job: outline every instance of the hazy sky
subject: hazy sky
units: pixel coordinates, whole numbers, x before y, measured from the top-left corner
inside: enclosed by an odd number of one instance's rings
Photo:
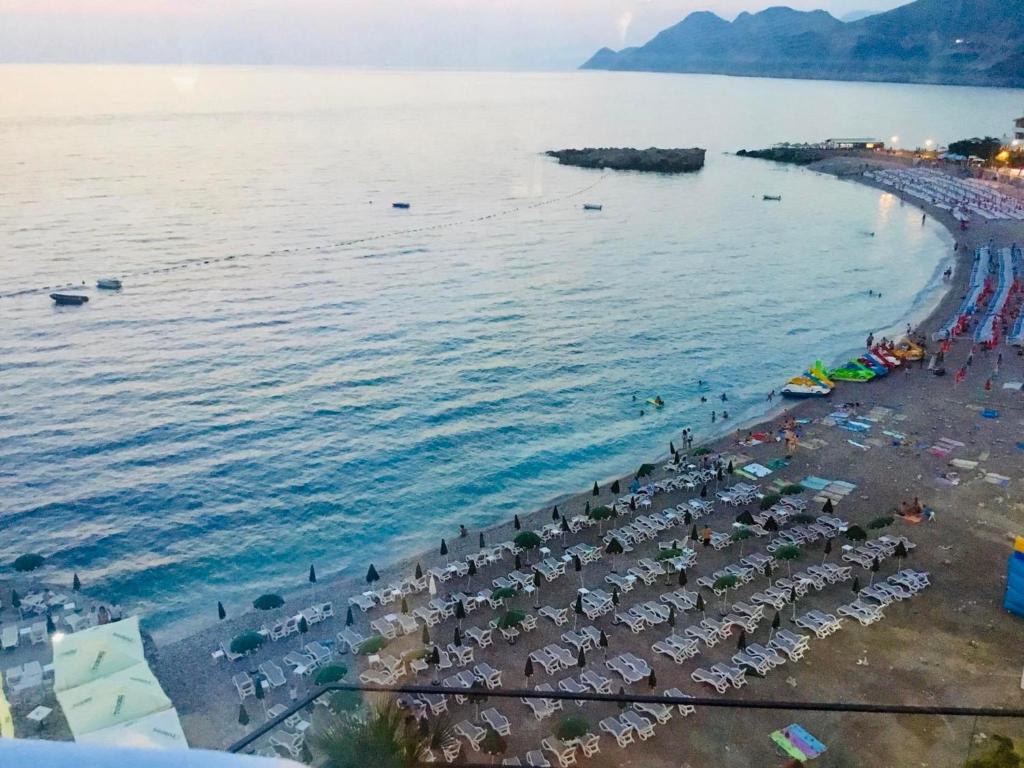
[[[572,68],[601,46],[616,48],[640,44],[694,10],[712,10],[726,18],[774,4],[763,0],[577,0],[0,0],[0,61],[26,61],[325,64],[365,66],[487,68]],[[855,10],[883,10],[902,4],[907,0],[792,0],[788,5],[801,9],[824,8],[838,17]]]

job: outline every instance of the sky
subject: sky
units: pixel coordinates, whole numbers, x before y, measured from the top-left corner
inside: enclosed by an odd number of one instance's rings
[[[328,65],[378,67],[509,69],[568,69],[576,67],[603,45],[616,49],[642,43],[694,10],[711,10],[729,20],[742,11],[756,11],[774,3],[766,0],[497,0],[0,0],[0,62],[128,62],[132,63]],[[786,4],[802,10],[822,8],[839,17],[853,11],[887,10],[907,0],[791,0]]]

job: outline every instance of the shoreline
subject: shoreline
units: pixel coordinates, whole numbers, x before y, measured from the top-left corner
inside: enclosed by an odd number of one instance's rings
[[[214,622],[215,606],[211,606],[210,620],[179,620],[159,629],[145,628],[160,648],[171,649],[181,644],[188,644],[199,638],[208,638],[211,649],[217,646],[213,635],[225,640],[252,626],[254,618],[271,621],[294,612],[297,603],[310,598],[310,586],[284,586],[277,591],[285,600],[285,608],[263,614],[250,608],[221,622]],[[909,323],[921,328],[937,323],[945,305],[964,276],[959,252],[953,256],[947,252],[938,260],[935,274],[940,276],[945,264],[952,262],[954,266],[953,279],[948,283],[929,281],[917,295],[934,292],[935,296],[916,312],[911,308],[889,329],[879,329],[879,335]],[[839,181],[851,181],[895,196],[933,217],[956,243],[956,222],[950,214],[918,201],[907,198],[846,168],[851,161],[862,165],[864,159],[854,156],[845,156],[820,161],[801,168],[830,176]],[[775,421],[785,415],[795,415],[806,407],[807,401],[787,401],[780,397],[776,404],[762,403],[765,407],[749,417],[730,420],[728,427],[694,442],[694,449],[702,447],[720,451],[732,442],[732,437],[737,430],[750,431]],[[553,505],[571,515],[582,512],[586,503],[593,499],[590,489],[584,488],[550,497],[531,509],[517,513],[524,528],[540,527],[547,523]],[[465,539],[459,538],[456,530],[445,536],[451,559],[458,559],[477,548],[477,538],[481,532],[489,543],[513,538],[514,530],[510,519],[471,531]],[[420,550],[406,553],[389,562],[375,564],[383,584],[410,573],[418,562],[426,569],[442,561],[439,552]],[[327,573],[316,583],[316,592],[346,597],[363,591],[365,585],[357,576]],[[632,478],[632,471],[622,475],[596,479],[605,498],[609,484],[617,480],[626,488]],[[640,460],[655,464],[658,476],[669,453],[665,452]],[[835,362],[841,362],[857,349],[849,349],[837,353]],[[672,435],[666,435],[665,443],[676,438]]]

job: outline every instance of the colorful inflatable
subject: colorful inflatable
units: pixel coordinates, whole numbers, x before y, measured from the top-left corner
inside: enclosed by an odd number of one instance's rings
[[[850,361],[844,365],[831,371],[829,375],[832,380],[851,382],[866,382],[872,380],[876,375],[873,370],[857,361]]]

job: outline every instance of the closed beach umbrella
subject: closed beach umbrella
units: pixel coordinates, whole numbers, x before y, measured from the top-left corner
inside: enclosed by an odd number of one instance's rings
[[[678,579],[678,583],[680,587],[686,587],[688,580],[687,574],[685,569],[679,570]]]
[[[345,622],[346,627],[351,627],[354,623],[354,618],[352,608],[350,605],[347,610]]]
[[[629,502],[629,508],[631,512],[635,512],[637,507],[636,506],[635,497],[631,496]]]
[[[833,514],[834,508],[831,498],[826,498],[822,508],[822,512],[826,514]]]
[[[428,628],[426,624],[422,627],[421,638],[421,642],[425,647],[430,645],[431,640]]]
[[[414,573],[414,580],[418,581],[423,578],[423,572],[421,564],[417,562]]]
[[[578,573],[582,571],[582,562],[578,555],[573,555],[572,559],[574,570]]]
[[[605,552],[610,555],[622,554],[624,550],[621,543],[618,538],[613,536],[606,546]]]
[[[828,538],[825,543],[824,548],[823,564],[828,557],[831,553],[832,549],[832,539]]]
[[[50,615],[49,610],[46,615],[46,633],[52,636],[56,631],[56,627],[51,615]]]
[[[600,630],[599,645],[604,651],[605,657],[607,657],[607,649],[609,645],[608,639],[604,631]]]
[[[620,484],[619,480],[616,480],[611,484],[610,489],[612,493],[616,494],[620,493]]]
[[[773,516],[769,516],[766,521],[764,527],[766,531],[771,532],[778,532],[779,528],[778,522],[776,520]]]
[[[240,707],[238,718],[238,722],[243,728],[247,726],[250,721],[250,717],[243,703]]]
[[[467,564],[467,574],[470,579],[477,574],[476,560],[470,559]]]
[[[457,601],[455,608],[455,615],[456,619],[460,622],[466,618],[466,614],[465,605],[461,599]]]
[[[656,675],[654,670],[652,669],[648,678],[648,684],[649,688],[653,690],[653,689],[657,687],[657,680]]]
[[[705,603],[702,595],[698,593],[698,594],[695,606],[696,610],[701,611],[703,615],[705,611]]]
[[[707,493],[708,493],[706,484],[703,484],[700,493],[700,497],[703,498],[707,498]]]
[[[552,520],[557,521],[560,517],[557,505],[555,505],[552,510]]]
[[[524,671],[524,675],[528,681],[532,677],[534,673],[534,669],[532,659],[528,656],[526,660]]]
[[[380,579],[380,577],[373,564],[371,563],[368,569],[366,576],[366,582],[371,585]]]
[[[445,539],[442,538],[440,548],[440,555],[446,558],[446,563],[449,551]]]
[[[856,594],[860,592],[861,586],[860,582],[859,577],[855,576],[851,587],[852,591]]]
[[[479,535],[479,547],[482,549],[486,547],[484,533],[481,531]]]
[[[618,606],[620,601],[620,592],[618,586],[613,586],[612,593],[612,601],[614,606]]]
[[[81,583],[78,574],[74,572],[72,587],[73,591],[76,592],[80,591],[81,587]]]
[[[431,574],[428,581],[428,592],[432,597],[437,595],[437,586],[436,582],[435,577]]]
[[[435,645],[432,650],[430,655],[429,662],[433,665],[439,665],[440,661],[440,651],[439,646]]]
[[[741,629],[738,637],[737,644],[737,649],[740,651],[744,651],[747,646],[747,637],[745,629]]]
[[[400,607],[401,609],[401,613],[406,614],[410,614],[410,609],[406,598],[404,596],[401,601]]]
[[[690,535],[690,539],[695,542],[699,541],[699,536],[696,524],[694,523],[691,529]]]
[[[220,621],[226,618],[226,612],[222,603],[222,602],[218,601],[217,605],[218,613],[218,617]]]
[[[515,530],[521,530],[521,524],[520,520],[517,515],[518,514],[514,515],[513,525]]]
[[[521,556],[517,553],[514,558],[514,563],[516,571],[522,568]]]
[[[618,692],[618,696],[617,705],[620,710],[625,710],[629,704],[625,699],[625,692],[624,687],[620,685],[620,688]]]
[[[578,668],[583,669],[586,665],[586,658],[585,653],[583,647],[580,647],[577,659],[577,664]]]
[[[733,475],[735,470],[734,471],[734,466],[732,461],[730,459],[727,466],[727,470],[728,474]]]
[[[670,441],[669,450],[670,448],[669,453],[673,455],[677,454],[676,453],[676,450],[672,441]]]
[[[781,622],[780,612],[777,610],[775,614],[771,623],[771,629],[769,637],[769,643],[771,638],[775,631],[779,629]]]
[[[880,562],[877,556],[873,560],[870,569],[872,574],[870,578],[869,584],[873,584],[873,579],[875,574],[879,572],[880,566]]]
[[[676,625],[676,616],[674,606],[669,605],[669,612],[667,622],[670,628],[674,628]]]
[[[598,484],[595,480],[592,490],[592,495],[596,497],[599,496],[600,491],[599,488]]]
[[[585,503],[585,505],[584,514],[589,515],[591,510],[590,502],[588,499]]]
[[[688,509],[684,514],[683,521],[684,525],[691,525],[693,522],[693,517],[691,512]]]
[[[908,556],[908,551],[902,540],[898,542],[895,552],[898,562],[898,569],[901,568],[902,560],[903,558]]]
[[[311,584],[315,584],[317,581],[316,573],[315,570],[314,565],[311,564],[309,570],[308,576],[308,580]]]
[[[461,633],[457,625],[454,630],[453,639],[453,645],[457,647],[462,647],[462,640]]]

